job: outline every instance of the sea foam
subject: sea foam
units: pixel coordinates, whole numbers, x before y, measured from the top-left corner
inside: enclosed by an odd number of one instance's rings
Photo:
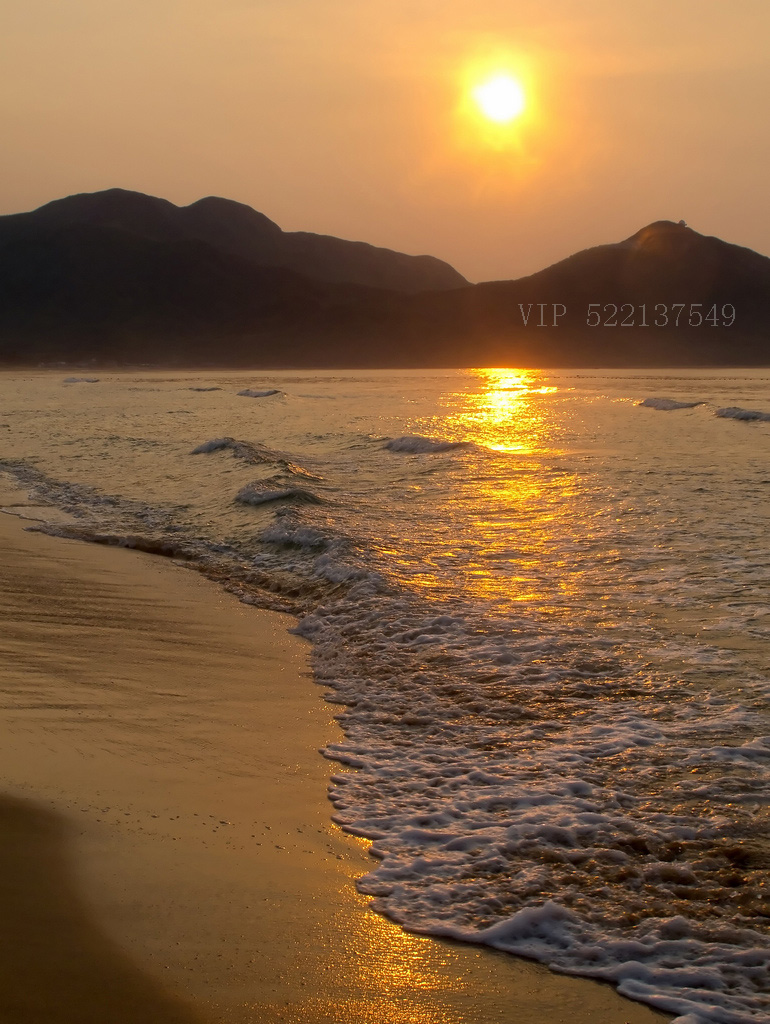
[[[673,1013],[694,1014],[700,1024],[757,1024],[762,1018],[762,990],[768,982],[764,938],[751,925],[760,918],[746,906],[743,926],[730,924],[733,858],[751,854],[723,834],[719,790],[713,777],[707,792],[715,811],[701,817],[680,813],[675,802],[649,801],[646,771],[670,771],[668,750],[678,749],[687,772],[691,755],[700,758],[676,784],[677,801],[699,800],[700,766],[738,756],[748,772],[761,772],[767,749],[764,736],[728,749],[717,738],[722,731],[745,727],[749,712],[739,703],[716,702],[706,711],[677,698],[669,678],[646,681],[643,700],[610,657],[587,662],[574,629],[568,637],[542,623],[471,621],[464,612],[422,616],[407,594],[380,588],[373,595],[351,594],[304,617],[297,630],[313,641],[316,676],[334,686],[334,700],[348,706],[341,718],[348,740],[327,747],[325,755],[359,770],[331,779],[336,821],[350,832],[371,839],[378,866],[357,883],[380,911],[412,930],[483,943],[541,961],[560,970],[610,980],[626,994]],[[755,804],[764,782],[745,773],[742,785]],[[756,965],[744,961],[748,949]]]

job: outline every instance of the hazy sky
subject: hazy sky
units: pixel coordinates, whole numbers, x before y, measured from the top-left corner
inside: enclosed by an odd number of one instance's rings
[[[28,210],[65,195],[118,186],[157,195],[183,205],[210,194],[249,203],[288,230],[313,230],[446,259],[471,280],[514,277],[537,270],[581,248],[626,237],[651,220],[684,218],[691,227],[770,254],[770,0],[309,0],[0,0],[1,145],[0,214]],[[520,76],[528,95],[528,110],[512,127],[494,129],[468,107],[468,89],[485,70],[505,65]]]

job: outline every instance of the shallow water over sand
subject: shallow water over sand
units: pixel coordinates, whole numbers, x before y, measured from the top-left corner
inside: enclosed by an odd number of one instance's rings
[[[572,971],[616,981],[624,992],[670,1011],[716,1022],[760,1021],[766,1015],[768,890],[768,711],[770,424],[770,372],[596,373],[480,370],[395,373],[93,374],[93,383],[50,372],[0,375],[0,467],[31,489],[26,514],[63,533],[144,548],[185,560],[256,604],[293,611],[313,644],[316,676],[339,704],[347,741],[326,753],[360,770],[339,776],[333,796],[337,821],[374,840],[380,863],[361,883],[382,910],[410,928],[481,941]]]

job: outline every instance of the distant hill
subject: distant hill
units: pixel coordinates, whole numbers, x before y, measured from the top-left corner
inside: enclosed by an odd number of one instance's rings
[[[211,197],[183,208],[139,193],[112,190],[54,201],[30,213],[0,217],[0,362],[253,366],[447,366],[492,365],[592,366],[758,365],[770,364],[770,260],[750,250],[699,234],[681,223],[659,220],[623,241],[586,250],[526,278],[470,285],[448,265],[430,256],[414,257],[332,237],[286,232],[249,206]]]
[[[490,365],[497,359],[529,365],[594,366],[751,365],[770,364],[770,259],[751,250],[700,234],[680,222],[661,221],[650,224],[623,241],[583,250],[531,276],[512,281],[487,282],[443,296],[416,296],[410,321],[432,337],[471,338],[483,346]]]
[[[412,256],[359,242],[304,232],[286,232],[264,215],[241,203],[216,197],[208,197],[181,208],[165,200],[121,189],[112,189],[96,193],[80,194],[54,201],[34,211],[0,218],[0,243],[88,227],[113,229],[159,243],[202,242],[225,254],[239,257],[258,267],[282,268],[320,281],[356,284],[410,293],[460,287],[467,284],[466,280],[448,264],[432,256]]]

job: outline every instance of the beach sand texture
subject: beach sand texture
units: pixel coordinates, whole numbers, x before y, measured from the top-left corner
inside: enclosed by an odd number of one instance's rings
[[[0,575],[2,734],[0,761],[5,794],[0,802],[0,889],[3,906],[0,965],[0,1019],[11,1024],[91,1022],[312,1022],[584,1024],[648,1024],[668,1018],[621,998],[607,985],[555,975],[542,967],[485,949],[410,935],[372,911],[353,883],[369,867],[368,843],[345,835],[332,822],[325,794],[328,775],[342,770],[317,754],[320,747],[339,738],[338,728],[308,670],[306,643],[286,633],[291,618],[249,608],[198,575],[151,556],[25,532],[23,519],[0,514]],[[5,491],[0,503],[23,502],[25,496]]]

